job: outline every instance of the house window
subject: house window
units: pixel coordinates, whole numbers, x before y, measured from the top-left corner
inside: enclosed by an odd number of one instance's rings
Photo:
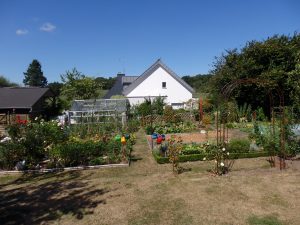
[[[162,88],[166,88],[166,82],[162,82]]]

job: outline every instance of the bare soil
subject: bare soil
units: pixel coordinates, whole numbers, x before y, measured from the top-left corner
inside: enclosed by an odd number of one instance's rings
[[[236,160],[233,169],[228,175],[217,177],[206,171],[213,167],[213,162],[191,162],[180,164],[188,171],[176,176],[171,172],[171,165],[167,164],[162,165],[156,164],[149,149],[144,133],[140,131],[137,135],[138,139],[134,149],[134,159],[130,167],[54,173],[46,174],[0,175],[0,224],[73,224],[139,225],[178,224],[196,225],[234,224],[241,225],[248,224],[253,225],[253,219],[276,218],[277,224],[296,225],[300,224],[300,160],[288,161],[288,168],[281,171],[277,168],[270,168],[266,158],[246,159]]]

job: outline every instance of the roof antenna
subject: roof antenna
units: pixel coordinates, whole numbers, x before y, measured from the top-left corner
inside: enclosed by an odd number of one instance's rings
[[[119,64],[120,62],[120,66],[122,69],[121,70],[123,73],[124,75],[126,71],[125,66],[121,57],[119,57],[118,60]]]

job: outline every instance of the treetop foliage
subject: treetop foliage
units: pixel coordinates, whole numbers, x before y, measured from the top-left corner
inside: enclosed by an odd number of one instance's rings
[[[209,93],[210,91],[209,83],[212,77],[212,75],[208,74],[199,74],[195,76],[183,76],[182,79],[192,87],[193,87],[196,92]]]
[[[39,61],[37,60],[35,58],[29,66],[26,72],[24,72],[24,76],[23,83],[26,85],[38,87],[45,87],[47,84],[47,78],[43,75],[43,71],[41,69],[41,65]]]
[[[246,103],[250,104],[254,109],[260,106],[268,106],[269,104],[268,91],[272,89],[282,90],[284,93],[285,105],[287,106],[300,107],[299,97],[300,95],[300,35],[295,33],[293,36],[277,35],[274,36],[262,41],[249,41],[244,47],[239,50],[238,49],[228,50],[215,60],[211,74],[213,74],[212,83],[212,89],[217,96],[226,84],[235,80],[249,78],[258,79],[262,81],[269,81],[269,85],[243,85],[236,88],[232,93],[232,99],[236,100],[239,105]],[[278,106],[278,97],[275,90],[274,94],[275,98],[274,106]]]
[[[62,95],[63,95],[70,101],[76,99],[88,99],[97,98],[102,87],[102,84],[96,81],[94,78],[86,76],[80,72],[75,68],[74,68],[70,71],[66,71],[66,73],[61,75],[61,79],[63,83],[62,91]]]

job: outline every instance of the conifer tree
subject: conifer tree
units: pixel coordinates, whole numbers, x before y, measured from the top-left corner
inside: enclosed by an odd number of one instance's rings
[[[43,75],[43,71],[41,69],[41,65],[39,61],[35,59],[34,59],[27,69],[27,72],[23,72],[25,77],[23,81],[24,84],[30,86],[41,87],[45,87],[47,84],[47,78]]]

